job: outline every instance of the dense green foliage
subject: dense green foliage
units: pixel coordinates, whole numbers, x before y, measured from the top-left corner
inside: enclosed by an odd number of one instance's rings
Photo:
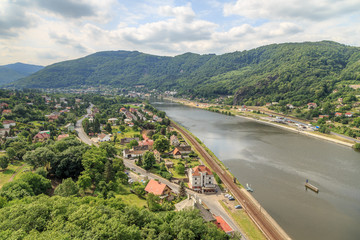
[[[208,223],[204,223],[200,215],[195,211],[167,212],[153,213],[148,210],[127,206],[118,199],[112,198],[107,200],[91,197],[80,198],[72,197],[49,197],[42,195],[37,197],[27,198],[23,200],[13,202],[0,210],[0,239],[89,239],[93,240],[100,239],[171,239],[187,240],[194,239],[220,240],[229,238],[225,233],[218,230],[214,224]]]
[[[201,55],[188,53],[174,57],[163,57],[134,52],[119,51],[115,52],[99,52],[80,59],[58,63],[50,66],[14,84],[17,87],[49,88],[58,87],[74,87],[84,85],[94,86],[107,85],[122,87],[130,87],[136,85],[143,84],[150,89],[155,88],[164,90],[177,89],[180,94],[209,97],[220,95],[235,95],[235,102],[257,101],[262,102],[277,101],[284,99],[291,101],[305,101],[323,98],[332,91],[336,83],[340,81],[360,81],[360,49],[328,41],[318,42],[275,44],[257,48],[249,51],[236,52],[220,55]]]

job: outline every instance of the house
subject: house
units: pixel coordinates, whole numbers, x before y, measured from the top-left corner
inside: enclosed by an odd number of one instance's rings
[[[342,115],[342,113],[336,112],[335,115],[335,117],[341,117]]]
[[[124,108],[120,108],[119,112],[122,113],[127,111],[127,109],[123,107]]]
[[[69,137],[69,134],[62,134],[58,136],[57,139],[59,141],[68,137]]]
[[[205,193],[212,193],[216,192],[216,188],[214,176],[210,169],[204,165],[200,165],[188,170],[189,184],[188,182],[189,187],[195,191]]]
[[[137,137],[135,138],[123,138],[120,140],[120,144],[124,145],[129,143],[133,140],[139,141],[139,138]]]
[[[144,151],[148,151],[152,149],[151,146],[147,145],[137,145],[139,146],[135,146],[134,145],[133,150],[138,151],[139,150]]]
[[[292,104],[288,104],[285,106],[289,109],[294,109],[294,106]]]
[[[108,120],[108,124],[109,123],[113,125],[116,125],[116,123],[118,120],[118,118],[109,118]]]
[[[176,137],[178,136],[172,135],[170,138],[170,144],[174,146],[179,146],[180,144],[180,142],[178,138]]]
[[[8,115],[12,114],[12,110],[10,109],[4,109],[2,112],[3,115]]]
[[[75,130],[75,126],[74,123],[67,123],[69,124],[65,125],[65,129],[66,127],[68,131],[74,131]]]
[[[3,103],[0,104],[0,108],[3,108],[1,109],[6,108],[10,106],[8,104],[3,102]]]
[[[10,128],[12,126],[16,126],[16,122],[12,120],[4,120],[2,123],[4,128]]]
[[[200,212],[200,214],[203,218],[205,222],[215,222],[216,220],[210,210],[206,208],[202,205],[201,199],[198,199],[198,201],[195,197],[191,196],[188,195],[188,198],[176,204],[175,205],[175,209],[176,211],[189,210],[198,209]]]
[[[310,109],[314,109],[318,106],[317,105],[316,103],[309,103],[307,105],[309,110]]]
[[[110,141],[111,140],[111,136],[109,135],[107,135],[103,133],[98,135],[98,140],[99,142],[103,142]]]
[[[181,158],[183,156],[187,155],[191,153],[191,146],[187,146],[189,145],[185,146],[178,146],[174,149],[172,153],[175,158]]]
[[[182,158],[182,155],[178,148],[175,148],[172,153],[173,157],[176,158]]]
[[[221,216],[215,216],[216,221],[214,223],[219,229],[223,230],[226,234],[231,235],[234,231],[228,224]]]
[[[325,118],[329,118],[329,115],[319,115],[319,119]]]
[[[350,112],[348,112],[344,114],[346,118],[347,117],[352,117],[354,115]]]
[[[52,115],[48,115],[47,117],[50,122],[52,122],[58,119],[59,117],[59,115],[55,115],[51,114]]]
[[[8,136],[10,132],[10,128],[1,128],[0,131],[0,136],[3,137]]]
[[[148,151],[149,150],[138,150],[130,149],[132,150],[126,149],[123,152],[123,157],[126,158],[134,158],[142,156],[144,153]]]
[[[139,146],[147,145],[152,147],[154,143],[154,141],[150,139],[145,139],[147,140],[143,140],[138,142],[139,144]]]
[[[174,198],[173,197],[172,194],[171,196],[172,190],[170,187],[163,183],[160,183],[160,182],[153,179],[151,179],[145,188],[145,190],[147,193],[151,193],[155,195],[160,197],[160,199],[166,199],[170,201]]]
[[[47,140],[50,139],[50,131],[43,131],[38,133],[33,137],[33,141],[36,142],[42,142]]]

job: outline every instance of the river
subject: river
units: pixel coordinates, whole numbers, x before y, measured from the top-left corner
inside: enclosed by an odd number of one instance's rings
[[[253,195],[269,213],[293,239],[300,240],[304,239],[351,240],[360,239],[360,154],[347,147],[314,138],[301,135],[278,128],[239,117],[232,117],[170,102],[154,102],[153,105],[160,110],[165,111],[169,117],[189,130],[207,145],[243,185],[249,183],[254,190]],[[304,186],[306,179],[321,190],[318,195],[310,190],[306,191]]]

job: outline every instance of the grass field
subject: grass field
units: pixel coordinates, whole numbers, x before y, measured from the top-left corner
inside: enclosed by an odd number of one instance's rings
[[[121,193],[121,194],[116,195],[116,197],[122,199],[122,200],[125,204],[135,206],[140,208],[147,207],[147,203],[145,199],[140,198],[136,195],[130,192],[130,186],[123,185],[123,187]]]
[[[16,179],[20,173],[21,174],[23,170],[27,167],[29,166],[25,164],[24,166],[21,166],[25,163],[21,162],[16,162],[13,164],[9,164],[8,168],[3,171],[4,170],[0,170],[0,188],[6,183],[7,183],[12,176],[13,174],[18,173],[16,176]]]
[[[240,210],[233,208],[234,209],[229,209],[229,208],[223,201],[219,201],[220,203],[227,212],[234,220],[249,238],[250,239],[264,240],[266,239],[264,235],[262,233],[255,225],[249,217],[244,210]]]

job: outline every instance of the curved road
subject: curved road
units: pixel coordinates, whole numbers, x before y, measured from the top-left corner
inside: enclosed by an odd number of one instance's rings
[[[91,110],[94,105],[91,102],[90,105],[87,109],[87,115],[84,116],[76,122],[76,124],[75,129],[78,134],[78,137],[85,143],[89,145],[96,145],[87,135],[84,131],[82,125],[83,120],[87,117],[88,114],[91,114]]]

